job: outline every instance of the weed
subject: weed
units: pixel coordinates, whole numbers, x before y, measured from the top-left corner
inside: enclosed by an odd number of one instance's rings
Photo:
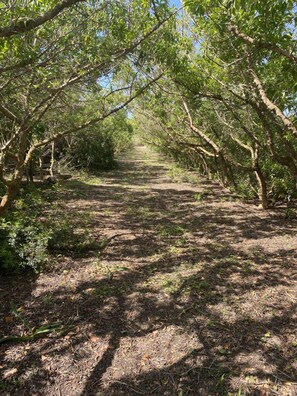
[[[215,319],[209,319],[207,322],[207,326],[211,328],[216,327],[221,325],[219,324],[221,324],[219,320]]]
[[[150,219],[155,217],[155,213],[151,211],[152,210],[148,207],[144,206],[145,207],[140,207],[130,206],[127,211],[127,214],[132,216],[139,217],[145,219]]]
[[[170,225],[166,226],[163,226],[158,229],[157,234],[162,237],[179,236],[183,235],[185,231],[185,229],[178,225]]]
[[[185,246],[185,245],[187,241],[185,237],[182,237],[180,238],[176,240],[175,239],[174,245],[177,247],[181,247]]]
[[[51,304],[53,297],[54,296],[50,293],[46,293],[43,297],[43,302],[48,305]]]
[[[173,294],[177,293],[180,289],[182,284],[182,279],[180,278],[176,278],[178,279],[171,279],[163,281],[160,285],[160,286],[164,291],[166,293]]]
[[[244,261],[242,267],[242,269],[244,273],[249,274],[253,272],[253,267],[252,269],[253,263],[249,261]]]
[[[297,219],[297,210],[293,208],[287,208],[285,212],[285,218],[288,219]]]
[[[202,193],[197,193],[193,195],[193,197],[196,201],[200,202],[204,200],[205,200],[205,199],[208,195],[208,193],[206,192],[200,192]]]
[[[181,254],[182,250],[180,247],[172,246],[169,248],[169,252],[174,255],[177,255]]]
[[[181,181],[184,174],[184,170],[177,166],[178,165],[173,165],[169,170],[168,174],[170,178],[174,181]]]
[[[112,286],[113,285],[102,285],[94,290],[95,295],[100,299],[104,299],[105,298],[110,297],[114,294],[114,290]]]
[[[19,385],[20,383],[18,379],[16,378],[9,378],[9,380],[4,380],[6,381],[0,380],[0,390],[9,392],[9,393],[6,394],[11,394],[10,392],[11,392],[16,389]]]
[[[183,285],[183,289],[185,292],[192,293],[204,294],[207,295],[209,291],[210,287],[209,283],[205,280],[204,279],[200,280],[196,278],[190,278],[186,280],[185,281]]]
[[[271,333],[270,332],[266,332],[261,338],[261,341],[264,343],[266,343],[269,339],[271,337]]]

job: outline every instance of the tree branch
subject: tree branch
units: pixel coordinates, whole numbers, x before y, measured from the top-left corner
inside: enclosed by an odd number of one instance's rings
[[[33,153],[36,149],[67,135],[77,132],[97,123],[104,120],[106,118],[119,111],[125,107],[130,103],[137,97],[143,93],[148,87],[157,81],[163,76],[161,74],[149,82],[135,93],[134,95],[129,97],[126,101],[117,107],[112,109],[106,113],[90,120],[77,127],[73,128],[57,134],[41,141],[41,142],[34,144],[31,147],[28,151],[24,163],[25,166],[28,163]]]
[[[13,23],[9,26],[0,29],[0,37],[6,38],[14,35],[27,32],[32,30],[48,21],[53,19],[65,9],[70,7],[77,3],[81,2],[86,0],[64,0],[53,8],[49,10],[42,15],[34,19],[29,19],[25,21],[21,21],[16,23]]]
[[[280,47],[276,44],[274,44],[266,42],[259,41],[255,39],[244,33],[240,32],[237,26],[230,22],[229,22],[228,26],[228,30],[232,33],[233,33],[238,37],[245,41],[247,43],[254,46],[259,49],[263,49],[262,48],[276,52],[281,55],[284,56],[289,59],[295,63],[297,63],[297,56]]]
[[[271,112],[277,115],[282,122],[284,126],[296,136],[297,136],[297,129],[293,123],[289,118],[284,115],[280,108],[269,99],[261,82],[259,78],[253,69],[250,67],[249,71],[253,77],[254,83],[257,89],[261,99],[266,108]]]

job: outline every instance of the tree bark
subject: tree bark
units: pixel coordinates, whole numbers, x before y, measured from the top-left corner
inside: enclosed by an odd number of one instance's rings
[[[51,145],[51,160],[50,167],[49,172],[50,170],[50,175],[53,179],[54,178],[54,174],[55,158],[55,142],[52,142]]]
[[[258,168],[255,172],[259,188],[258,189],[259,193],[259,197],[261,201],[261,205],[263,209],[268,209],[269,205],[268,197],[267,192],[267,186],[265,178],[260,168]]]
[[[70,7],[77,3],[84,1],[85,0],[64,0],[53,8],[46,12],[42,15],[34,19],[30,19],[11,24],[11,25],[0,29],[0,37],[6,38],[14,35],[27,32],[37,27],[42,25],[46,22],[54,18],[66,8]]]
[[[3,217],[13,202],[16,197],[19,190],[20,182],[22,180],[16,179],[7,186],[6,187],[6,192],[2,198],[0,204],[0,217]]]

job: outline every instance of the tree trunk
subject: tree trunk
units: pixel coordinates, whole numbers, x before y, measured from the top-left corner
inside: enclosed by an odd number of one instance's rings
[[[17,179],[10,183],[7,187],[6,192],[2,198],[0,204],[0,217],[3,217],[6,212],[9,208],[17,195],[17,194],[19,190],[20,180]]]
[[[39,176],[41,181],[43,181],[44,177],[44,170],[43,172],[44,161],[43,157],[39,157]]]
[[[50,175],[53,179],[54,177],[54,173],[55,157],[55,142],[52,142],[51,147],[51,160],[50,167],[49,172],[50,170]]]
[[[261,201],[261,205],[263,209],[268,209],[269,205],[267,190],[267,186],[265,178],[261,170],[259,168],[255,170],[255,174],[257,179],[259,188],[258,189],[259,193],[259,197]]]
[[[27,180],[28,182],[32,182],[33,184],[34,180],[34,165],[32,159],[31,159],[28,164],[27,167],[26,172],[27,176]]]

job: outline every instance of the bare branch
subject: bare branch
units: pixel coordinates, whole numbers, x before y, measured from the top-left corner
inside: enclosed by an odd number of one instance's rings
[[[6,117],[12,121],[20,123],[20,122],[16,116],[8,109],[3,105],[0,104],[0,112],[6,116]]]
[[[214,149],[217,154],[221,152],[221,150],[219,146],[212,140],[202,131],[195,126],[194,126],[192,118],[188,107],[186,102],[183,99],[183,105],[186,111],[189,121],[189,125],[192,130],[197,134]]]

